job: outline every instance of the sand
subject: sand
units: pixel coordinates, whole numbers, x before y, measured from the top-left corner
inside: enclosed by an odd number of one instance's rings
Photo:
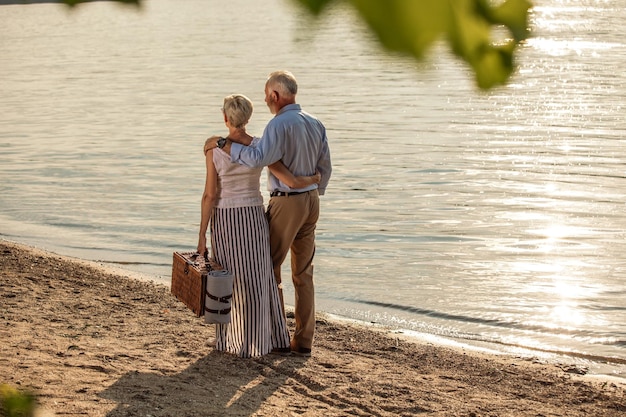
[[[54,416],[381,416],[461,416],[465,417],[526,416],[626,416],[626,386],[618,381],[582,377],[557,364],[542,363],[536,359],[502,355],[490,355],[402,338],[390,330],[339,321],[319,314],[312,358],[272,355],[254,359],[241,359],[212,349],[214,326],[205,324],[172,295],[167,285],[140,279],[93,264],[0,240],[0,382],[36,393],[42,408]]]

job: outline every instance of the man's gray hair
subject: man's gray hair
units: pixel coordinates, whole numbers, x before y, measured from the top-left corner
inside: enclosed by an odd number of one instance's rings
[[[298,85],[295,76],[291,72],[282,70],[273,72],[269,76],[267,82],[271,87],[279,92],[279,94],[291,97],[296,95],[298,90]]]

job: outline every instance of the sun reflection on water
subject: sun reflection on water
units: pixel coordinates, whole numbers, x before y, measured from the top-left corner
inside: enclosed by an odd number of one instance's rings
[[[557,221],[551,222],[546,219],[543,227],[527,231],[533,235],[542,237],[534,242],[536,246],[536,252],[542,253],[547,256],[540,261],[536,258],[531,262],[519,262],[515,268],[521,271],[534,271],[536,279],[529,283],[527,291],[534,294],[543,293],[541,299],[545,300],[545,306],[534,313],[533,324],[554,329],[571,329],[594,325],[601,325],[601,323],[591,323],[596,320],[585,312],[585,301],[596,294],[596,290],[585,284],[585,269],[589,266],[589,261],[585,259],[559,255],[568,241],[574,238],[578,239],[594,232],[584,227],[568,225]]]
[[[552,307],[549,316],[550,320],[548,324],[551,324],[555,327],[565,326],[568,327],[574,327],[582,325],[586,322],[585,316],[578,307],[578,304],[569,300],[562,299],[560,303]]]

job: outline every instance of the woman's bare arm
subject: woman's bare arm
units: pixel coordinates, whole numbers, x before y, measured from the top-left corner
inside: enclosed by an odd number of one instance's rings
[[[206,235],[210,219],[217,197],[217,172],[213,160],[213,150],[210,150],[205,153],[206,173],[205,186],[201,202],[201,218],[197,251],[203,255],[207,249]]]

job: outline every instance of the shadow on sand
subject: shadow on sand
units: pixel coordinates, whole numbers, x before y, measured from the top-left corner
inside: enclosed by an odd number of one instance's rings
[[[146,372],[129,372],[99,395],[117,403],[117,407],[106,415],[109,417],[132,416],[175,416],[179,417],[232,416],[250,416],[291,377],[297,375],[297,369],[303,365],[306,359],[271,354],[261,358],[243,359],[225,353],[214,351],[191,365],[182,372],[168,375],[162,371]]]

